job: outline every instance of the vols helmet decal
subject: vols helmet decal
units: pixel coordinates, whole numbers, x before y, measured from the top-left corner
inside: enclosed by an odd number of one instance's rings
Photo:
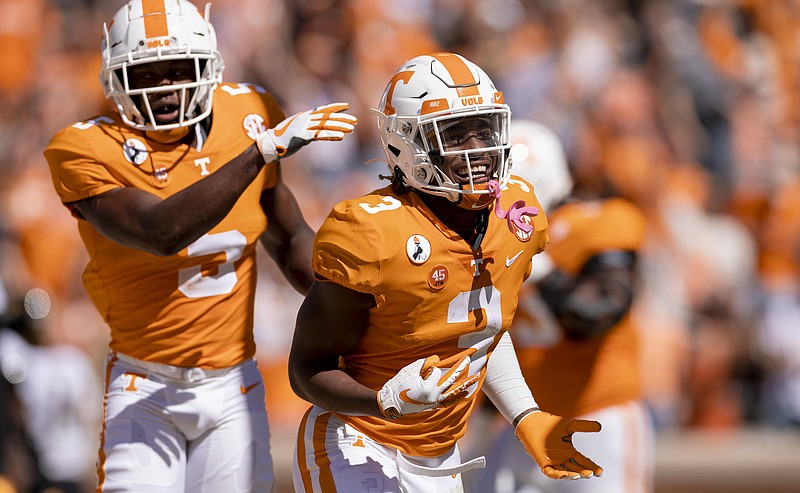
[[[140,166],[147,158],[149,154],[145,145],[140,139],[132,138],[125,141],[122,148],[125,159],[136,166]]]
[[[416,265],[424,264],[430,256],[431,252],[431,247],[429,241],[423,235],[415,234],[409,237],[406,244],[406,250],[409,260]]]

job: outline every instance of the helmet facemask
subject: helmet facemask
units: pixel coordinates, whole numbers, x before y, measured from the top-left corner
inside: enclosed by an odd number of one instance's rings
[[[464,195],[489,195],[486,185],[489,180],[496,180],[502,188],[508,180],[508,151],[509,147],[508,126],[511,111],[503,105],[488,108],[466,108],[460,111],[448,111],[410,118],[397,116],[387,117],[379,112],[379,125],[393,128],[390,132],[382,133],[390,169],[396,168],[398,159],[405,158],[401,166],[407,185],[427,193],[446,197],[453,202],[461,201]],[[445,162],[460,158],[460,164],[453,170]]]
[[[133,87],[130,74],[131,68],[155,62],[126,64],[114,71],[111,80],[111,96],[118,106],[123,105],[123,119],[129,118],[133,123],[126,121],[130,126],[143,125],[148,126],[142,130],[167,130],[190,125],[207,117],[210,113],[212,105],[213,87],[216,83],[210,81],[211,64],[207,58],[199,57],[192,57],[193,64],[191,82],[177,83],[144,87]],[[166,124],[160,123],[154,114],[150,97],[162,93],[171,93],[176,92],[179,97],[179,113],[177,122]],[[185,61],[186,57],[178,56],[163,61]]]

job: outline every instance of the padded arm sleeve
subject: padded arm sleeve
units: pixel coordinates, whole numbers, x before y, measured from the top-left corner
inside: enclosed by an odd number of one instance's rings
[[[488,359],[485,379],[483,386],[483,391],[509,423],[514,423],[517,418],[526,411],[539,408],[522,374],[509,332],[504,332],[498,344]]]

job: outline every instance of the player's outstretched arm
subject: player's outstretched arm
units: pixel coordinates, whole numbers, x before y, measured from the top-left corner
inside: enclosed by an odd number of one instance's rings
[[[602,475],[602,468],[578,452],[572,444],[572,435],[576,432],[598,432],[601,427],[599,422],[564,418],[540,411],[530,389],[527,385],[521,372],[510,334],[504,332],[488,359],[483,387],[483,391],[490,399],[498,410],[515,428],[517,437],[523,444],[528,453],[547,476],[556,479],[573,479]]]
[[[205,234],[228,214],[244,191],[256,177],[265,164],[256,145],[252,145],[215,172],[165,199],[134,187],[121,187],[96,196],[70,203],[71,207],[105,236],[118,243],[157,255],[173,255]]]
[[[351,133],[357,120],[354,116],[343,113],[349,106],[344,103],[336,103],[293,115],[258,137],[257,142],[212,174],[164,200],[152,194],[132,187],[118,188],[97,196],[71,203],[72,207],[98,230],[113,241],[157,255],[173,255],[205,234],[227,215],[242,193],[255,178],[265,164],[290,155],[313,140],[341,140],[346,133]]]

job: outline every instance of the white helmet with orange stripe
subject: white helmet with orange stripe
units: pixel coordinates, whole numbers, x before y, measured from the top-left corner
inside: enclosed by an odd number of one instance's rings
[[[550,128],[538,122],[531,120],[516,120],[511,128],[511,173],[520,176],[533,184],[536,196],[545,212],[551,212],[553,208],[568,198],[572,192],[574,184],[569,167],[566,150],[559,136]]]
[[[387,86],[377,109],[379,131],[393,179],[402,179],[402,184],[427,193],[444,196],[460,204],[468,203],[474,208],[489,206],[490,200],[481,200],[482,206],[477,205],[476,201],[480,196],[489,194],[485,183],[495,179],[501,187],[506,183],[509,173],[508,167],[510,110],[489,77],[481,68],[458,54],[450,53],[437,53],[416,57],[406,62],[392,78]],[[461,159],[458,169],[448,173],[442,164],[451,156]],[[471,145],[463,145],[467,135],[477,136]]]
[[[224,64],[218,51],[215,31],[208,20],[210,3],[206,5],[205,13],[201,13],[195,5],[185,0],[131,0],[115,14],[110,24],[105,24],[102,45],[102,64],[100,79],[106,96],[114,101],[125,123],[140,130],[167,130],[192,125],[211,114],[213,89],[220,83]],[[134,66],[156,62],[193,60],[194,73],[191,82],[147,87],[132,87],[129,69]],[[177,121],[165,124],[157,121],[148,98],[154,94],[177,91],[180,96],[180,109]]]

